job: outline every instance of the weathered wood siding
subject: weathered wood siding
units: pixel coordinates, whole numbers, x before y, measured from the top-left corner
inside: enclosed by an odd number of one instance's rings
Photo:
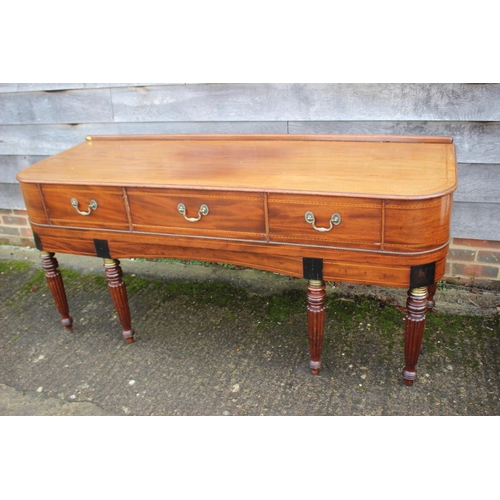
[[[86,135],[146,133],[347,133],[453,135],[457,149],[459,184],[453,209],[452,237],[500,241],[500,84],[136,84],[21,84],[0,84],[0,208],[25,208],[15,176],[21,168],[82,142]]]

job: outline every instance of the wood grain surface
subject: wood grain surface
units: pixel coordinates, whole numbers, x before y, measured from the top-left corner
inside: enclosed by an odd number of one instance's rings
[[[105,140],[93,139],[21,171],[16,178],[22,182],[84,184],[90,181],[95,185],[194,188],[336,195],[380,196],[386,198],[422,198],[445,194],[456,190],[456,166],[454,146],[449,139],[426,139],[416,143],[413,137],[408,142],[387,136],[383,138],[353,137],[325,136],[258,136],[232,137],[210,135],[206,136],[158,138],[109,138]]]
[[[453,136],[456,147],[459,185],[455,195],[452,237],[496,240],[500,233],[498,185],[500,187],[500,84],[443,83],[439,84],[247,84],[89,83],[2,83],[0,90],[0,209],[21,209],[26,208],[14,175],[29,163],[59,153],[82,142],[86,135],[111,134],[217,133],[272,134],[367,134],[438,135]]]
[[[182,136],[114,137],[89,138],[86,142],[22,170],[18,175],[32,224],[45,250],[75,253],[95,254],[94,239],[106,240],[112,257],[189,255],[202,260],[213,259],[298,275],[302,257],[325,258],[329,278],[381,284],[386,278],[394,286],[408,286],[409,266],[444,261],[448,245],[452,194],[456,187],[456,168],[453,143],[450,138],[434,137],[272,135],[244,136],[186,135]],[[315,215],[314,225],[304,217],[309,210]],[[339,224],[330,225],[334,212],[340,216]],[[179,202],[185,205],[185,214],[178,211]],[[200,210],[203,204],[210,208],[204,215]],[[74,197],[78,200],[77,208],[70,203]],[[98,206],[90,210],[93,200]]]
[[[0,107],[6,111],[0,115],[0,123],[10,124],[132,122],[236,121],[371,121],[375,120],[422,121],[498,121],[500,117],[500,86],[493,84],[474,85],[463,83],[422,84],[402,83],[307,83],[220,83],[216,84],[28,84],[0,84]]]

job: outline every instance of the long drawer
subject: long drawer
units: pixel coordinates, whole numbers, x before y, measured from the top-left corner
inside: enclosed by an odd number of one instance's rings
[[[177,234],[220,238],[261,240],[265,240],[265,220],[264,197],[261,193],[233,192],[206,190],[174,190],[143,188],[131,188],[127,190],[133,228],[134,231]]]
[[[42,185],[41,189],[50,224],[57,226],[66,226],[90,228],[103,228],[123,230],[129,229],[129,225],[125,202],[123,189],[118,187],[87,186],[71,185]]]
[[[269,212],[270,241],[276,242],[330,246],[343,246],[375,249],[380,248],[381,240],[381,200],[322,196],[269,194],[268,202]]]

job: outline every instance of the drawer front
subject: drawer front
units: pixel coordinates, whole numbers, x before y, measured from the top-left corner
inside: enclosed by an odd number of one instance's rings
[[[67,186],[42,185],[42,192],[50,223],[54,225],[75,227],[116,229],[125,230],[129,229],[129,225],[123,192],[122,188],[65,185]]]
[[[381,204],[380,200],[334,197],[270,194],[268,199],[269,213],[270,240],[276,242],[320,245],[329,246],[342,246],[375,249],[380,248],[381,238]]]
[[[446,244],[450,237],[450,225],[452,205],[452,195],[446,195],[440,198],[425,200],[407,201],[387,200],[385,207],[385,235],[384,240],[387,249],[395,251],[425,251]]]
[[[172,190],[137,188],[129,188],[127,192],[134,231],[168,233],[219,238],[227,238],[261,240],[265,240],[265,223],[264,198],[262,194],[256,193],[191,190]],[[185,208],[179,209],[180,203]]]

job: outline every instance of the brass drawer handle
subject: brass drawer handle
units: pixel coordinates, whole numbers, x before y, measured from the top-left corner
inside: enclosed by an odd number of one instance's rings
[[[326,232],[330,231],[333,227],[339,225],[341,222],[341,216],[337,213],[332,214],[330,221],[330,226],[327,228],[320,228],[316,227],[315,222],[315,217],[313,213],[309,211],[305,213],[305,219],[307,223],[311,224],[314,229],[320,232]]]
[[[92,210],[97,210],[98,206],[96,201],[95,200],[91,200],[88,206],[88,210],[89,211],[85,212],[80,211],[78,207],[79,203],[77,199],[76,198],[72,198],[71,200],[71,204],[76,210],[79,214],[83,216],[87,216],[91,214]]]
[[[186,216],[186,208],[184,204],[183,203],[179,203],[177,207],[179,213],[184,216],[185,219],[190,222],[195,222],[199,221],[202,217],[203,216],[205,216],[209,214],[209,209],[207,205],[206,204],[202,204],[198,212],[198,217],[196,218],[190,218]]]

